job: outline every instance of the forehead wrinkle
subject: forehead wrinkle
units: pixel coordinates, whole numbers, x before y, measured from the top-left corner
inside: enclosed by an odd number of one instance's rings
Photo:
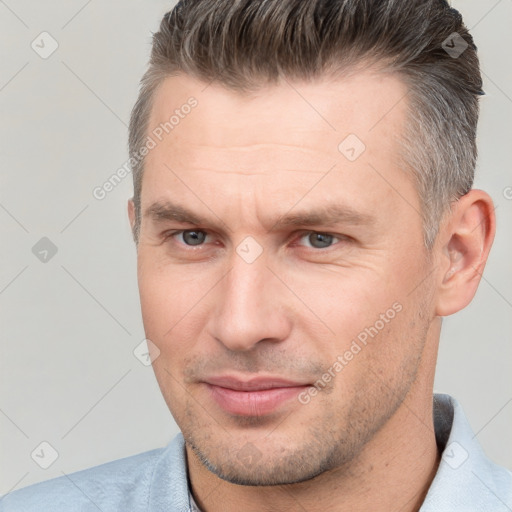
[[[216,144],[212,143],[204,144],[190,141],[182,137],[179,142],[182,146],[185,142],[188,147],[203,148],[207,150],[216,150],[220,149],[230,151],[255,151],[263,149],[275,148],[312,153],[324,153],[319,148],[314,146],[308,147],[304,145],[304,141],[300,140],[300,144],[295,144],[277,141],[265,142],[259,142],[240,144]],[[304,133],[310,136],[313,131]],[[324,138],[326,133],[321,133]]]
[[[298,145],[266,144],[260,144],[237,146],[220,146],[209,144],[192,144],[176,141],[176,144],[170,144],[162,158],[171,160],[174,167],[195,170],[210,170],[214,172],[222,172],[233,171],[243,174],[253,173],[258,174],[262,173],[267,174],[278,171],[285,170],[299,172],[318,172],[330,167],[338,161],[337,147],[334,143],[327,147],[314,149],[302,147]]]
[[[186,169],[186,172],[208,172],[222,174],[236,174],[242,177],[245,176],[256,176],[267,175],[274,176],[278,172],[304,173],[307,174],[325,174],[325,171],[321,170],[317,171],[313,170],[309,170],[289,168],[269,169],[267,170],[263,169],[259,172],[249,172],[242,169],[234,170],[224,170],[212,168],[200,167],[202,168],[194,168]]]
[[[337,146],[334,142],[323,148],[309,148],[291,144],[249,144],[233,146],[206,144],[179,144],[179,153],[180,160],[199,160],[204,157],[210,159],[212,155],[216,158],[224,158],[231,159],[234,155],[238,155],[251,158],[257,158],[268,159],[269,157],[282,159],[292,157],[300,157],[302,161],[306,161],[308,165],[320,163],[326,160],[331,161],[338,158],[336,150]]]

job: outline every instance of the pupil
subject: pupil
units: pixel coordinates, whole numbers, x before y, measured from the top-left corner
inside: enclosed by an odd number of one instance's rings
[[[203,232],[199,231],[186,231],[183,233],[183,237],[185,241],[188,245],[198,245],[204,241],[205,234]]]
[[[330,235],[319,233],[315,233],[311,235],[310,234],[310,239],[311,245],[317,248],[324,248],[328,246],[332,243],[332,235]]]

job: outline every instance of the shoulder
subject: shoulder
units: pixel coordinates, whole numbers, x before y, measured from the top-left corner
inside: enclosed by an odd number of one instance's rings
[[[147,509],[147,506],[153,473],[160,460],[166,455],[168,447],[153,450],[100,465],[29,486],[5,495],[0,501],[0,512],[27,512],[52,511],[56,512],[67,511],[86,511],[101,510],[105,512],[121,510],[128,510]]]

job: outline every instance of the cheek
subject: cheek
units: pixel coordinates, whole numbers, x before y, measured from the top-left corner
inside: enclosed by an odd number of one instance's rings
[[[317,336],[312,328],[314,320],[302,325],[304,329],[309,330],[310,348],[321,358],[328,369],[338,362],[332,372],[345,374],[339,381],[352,380],[365,374],[368,367],[391,378],[393,372],[399,372],[404,361],[422,349],[415,345],[415,340],[422,339],[424,326],[418,317],[419,304],[411,290],[417,285],[413,276],[420,276],[420,269],[410,264],[400,272],[381,262],[381,265],[365,269],[349,269],[338,274],[319,275],[313,281],[304,279],[297,288],[297,292],[303,300],[329,328],[333,333],[328,343],[323,337]]]
[[[298,277],[294,289],[303,301],[331,330],[337,339],[342,343],[357,335],[360,330],[372,325],[380,319],[380,315],[393,308],[393,304],[398,301],[403,294],[397,286],[389,280],[385,273],[371,269],[365,270],[353,268],[341,271],[336,274],[324,274],[318,273],[314,276]],[[389,316],[393,316],[395,311],[391,310]]]
[[[196,273],[191,275],[183,269],[163,263],[155,258],[139,255],[138,278],[142,314],[146,331],[150,331],[157,339],[171,334],[175,326],[182,323],[188,315],[200,301],[203,294],[201,280]]]
[[[409,386],[414,379],[422,351],[425,331],[414,319],[414,311],[406,304],[395,302],[390,308],[378,310],[377,315],[371,314],[362,319],[358,317],[354,320],[350,331],[338,336],[336,340],[337,348],[331,347],[329,355],[323,358],[326,364],[324,376],[329,378],[326,374],[334,374],[333,385],[335,392],[326,396],[328,401],[348,402],[361,399],[361,404],[367,403],[368,399],[385,402],[392,399],[392,395]],[[339,324],[340,331],[346,326]]]

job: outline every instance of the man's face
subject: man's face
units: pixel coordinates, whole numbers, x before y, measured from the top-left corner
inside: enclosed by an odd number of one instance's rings
[[[363,72],[343,80],[305,84],[290,83],[264,88],[252,95],[239,94],[183,76],[168,78],[156,92],[148,134],[180,109],[180,120],[158,144],[147,155],[141,198],[142,219],[138,255],[139,283],[145,334],[161,351],[153,364],[162,393],[192,452],[212,471],[230,482],[254,485],[300,482],[353,460],[395,412],[423,369],[422,356],[425,343],[433,338],[429,330],[433,314],[430,268],[423,242],[420,201],[410,177],[398,166],[398,141],[405,119],[405,86],[396,78]],[[192,109],[182,107],[192,95],[198,104]]]

